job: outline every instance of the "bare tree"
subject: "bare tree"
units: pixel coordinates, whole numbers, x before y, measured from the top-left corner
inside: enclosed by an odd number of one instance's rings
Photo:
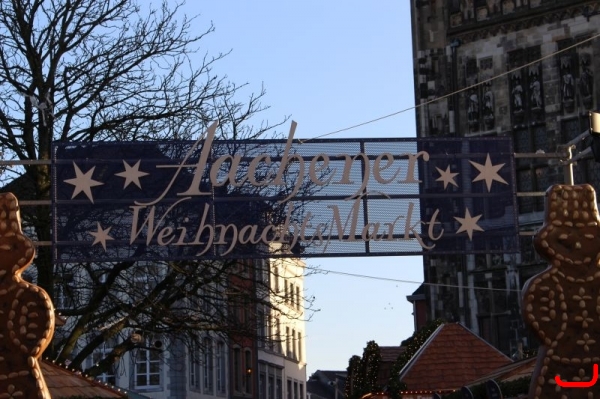
[[[134,0],[5,0],[0,3],[0,146],[5,160],[46,161],[51,159],[52,142],[87,142],[99,140],[187,139],[205,130],[211,121],[220,120],[220,138],[246,139],[259,137],[274,126],[262,122],[257,128],[247,124],[250,118],[265,108],[261,103],[265,90],[238,101],[241,87],[213,73],[213,67],[225,54],[199,56],[202,38],[213,31],[212,25],[197,35],[192,30],[193,19],[179,18],[180,5],[165,1],[159,8],[149,10],[146,1],[142,6]],[[232,267],[239,267],[236,262],[185,263],[154,266],[154,273],[144,273],[145,282],[139,275],[137,263],[53,265],[50,247],[40,245],[35,263],[37,283],[53,297],[69,321],[60,333],[50,355],[60,360],[72,358],[72,366],[81,367],[83,361],[94,349],[119,336],[118,344],[90,373],[98,374],[108,369],[114,361],[141,343],[133,338],[137,329],[165,335],[176,333],[181,336],[198,329],[237,334],[256,331],[252,318],[244,323],[234,323],[221,305],[232,302],[228,275]],[[21,200],[49,200],[52,183],[50,165],[46,162],[31,162],[23,166],[9,169],[4,174],[4,191],[14,191]],[[22,210],[25,228],[40,242],[51,242],[51,218],[49,206],[42,205]],[[263,284],[262,295],[255,289],[238,293],[245,303],[262,304],[280,312],[278,301],[266,300],[265,292],[275,295],[268,285],[256,279],[257,271],[250,271],[246,278],[254,284]],[[212,312],[200,312],[209,306]]]

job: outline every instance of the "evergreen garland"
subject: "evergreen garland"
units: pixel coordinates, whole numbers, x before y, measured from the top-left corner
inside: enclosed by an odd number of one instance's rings
[[[381,357],[379,345],[374,341],[369,341],[366,348],[364,349],[363,356],[361,360],[361,366],[364,377],[363,395],[372,392],[381,391],[381,388],[378,384],[378,378],[381,361]]]
[[[355,355],[350,358],[349,363],[347,370],[347,377],[345,387],[345,397],[348,399],[355,398],[355,380],[359,378],[361,361],[361,357]]]
[[[374,341],[369,341],[364,349],[362,358],[355,355],[349,360],[349,365],[347,369],[347,379],[345,392],[347,399],[359,399],[365,394],[373,392],[381,391],[382,387],[378,383],[378,377],[381,361],[381,357],[379,345]]]
[[[345,388],[345,395],[347,399],[359,399],[365,394],[385,391],[391,399],[401,399],[401,392],[407,389],[406,384],[399,379],[400,371],[423,345],[435,330],[445,322],[440,318],[429,323],[400,344],[406,349],[397,359],[390,373],[390,379],[385,386],[378,384],[377,378],[381,362],[381,354],[378,344],[373,341],[369,341],[364,349],[362,358],[356,355],[350,358],[347,370],[347,380]],[[499,386],[504,396],[509,397],[517,396],[521,394],[527,394],[531,378],[526,377],[508,382],[500,382]],[[485,383],[476,386],[470,387],[476,399],[486,399]],[[442,397],[445,399],[458,399],[462,398],[460,391]],[[526,353],[527,357],[535,354],[535,350],[530,353]]]
[[[406,389],[406,385],[398,379],[401,370],[404,366],[421,347],[424,343],[431,335],[444,321],[438,319],[429,323],[406,340],[402,341],[401,345],[406,347],[406,350],[399,356],[391,370],[389,381],[384,385],[378,384],[378,376],[381,363],[381,355],[379,345],[374,341],[369,341],[364,349],[362,358],[356,355],[350,358],[347,370],[347,380],[345,388],[345,395],[347,399],[359,399],[365,394],[385,391],[393,399],[401,399],[400,392]]]

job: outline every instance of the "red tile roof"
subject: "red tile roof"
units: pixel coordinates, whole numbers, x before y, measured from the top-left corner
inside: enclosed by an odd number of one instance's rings
[[[382,363],[383,362],[396,362],[399,356],[406,351],[406,347],[400,346],[379,346]]]
[[[46,361],[40,361],[42,372],[52,398],[66,398],[76,396],[90,398],[94,397],[113,398],[123,398],[127,396],[124,393],[108,387],[96,381],[91,380],[50,362]]]
[[[438,391],[456,390],[481,377],[492,372],[498,368],[511,363],[511,359],[506,356],[459,323],[453,324],[442,324],[429,338],[405,366],[400,374],[400,379],[407,384],[407,389],[411,391],[417,390]]]
[[[499,368],[488,374],[474,381],[469,382],[468,386],[473,386],[484,383],[488,380],[492,379],[498,382],[507,382],[519,379],[525,377],[531,377],[537,361],[536,357],[518,361]]]

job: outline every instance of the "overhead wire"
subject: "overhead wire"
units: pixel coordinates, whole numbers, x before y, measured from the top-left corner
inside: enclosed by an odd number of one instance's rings
[[[313,140],[329,136],[350,130],[386,119],[439,101],[472,89],[536,64],[550,58],[579,46],[600,37],[599,33],[574,44],[541,57],[535,60],[491,77],[482,81],[452,92],[421,103],[383,116],[317,136],[312,138],[299,140],[300,144]],[[432,286],[454,288],[462,288],[492,291],[513,292],[521,292],[521,290],[513,289],[470,286],[470,287],[451,284],[431,283],[384,277],[372,276],[353,273],[329,270],[306,266],[306,268],[319,272],[330,274],[344,275],[344,276],[410,284],[421,284],[427,286]]]
[[[417,109],[419,108],[439,101],[472,89],[520,70],[536,64],[564,52],[568,51],[581,45],[600,37],[600,33],[581,40],[574,44],[546,55],[523,65],[491,77],[482,81],[452,92],[410,107],[370,120],[347,127],[316,136],[312,138],[299,140],[300,143],[304,143],[313,140],[329,136],[350,130],[386,119],[408,111]]]
[[[521,292],[521,289],[514,289],[500,288],[486,287],[470,286],[449,284],[431,283],[408,280],[385,277],[374,276],[331,270],[308,266],[305,266],[306,269],[310,269],[317,273],[342,275],[344,276],[367,279],[383,281],[401,283],[416,284],[428,286],[433,286],[453,288],[473,289],[491,291],[514,292]]]

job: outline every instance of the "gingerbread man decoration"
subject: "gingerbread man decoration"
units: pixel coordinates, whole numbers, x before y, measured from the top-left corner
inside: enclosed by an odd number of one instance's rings
[[[532,376],[528,399],[600,399],[600,383],[596,384],[598,367],[593,365],[600,364],[600,223],[594,189],[589,185],[554,185],[546,192],[545,224],[535,236],[534,246],[538,253],[551,264],[546,270],[528,280],[523,291],[523,316],[525,321],[536,334],[542,344],[539,349],[537,363]]]
[[[39,358],[52,339],[54,328],[54,309],[49,296],[44,290],[22,279],[21,274],[31,263],[35,255],[35,249],[31,240],[22,234],[19,209],[17,199],[12,193],[2,193],[0,197],[0,398],[45,399],[51,397],[40,369]]]

